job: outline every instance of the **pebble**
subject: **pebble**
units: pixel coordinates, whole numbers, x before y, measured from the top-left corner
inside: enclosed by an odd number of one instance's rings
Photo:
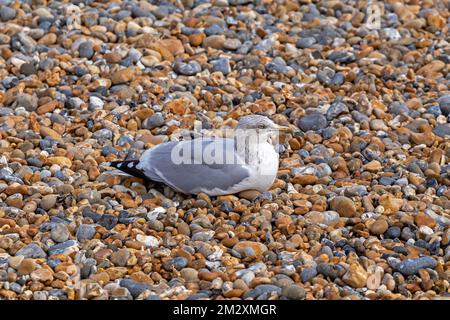
[[[94,54],[93,45],[91,41],[86,41],[80,44],[78,49],[80,57],[83,58],[91,59]]]
[[[299,119],[297,123],[298,127],[305,132],[310,131],[310,130],[317,131],[323,129],[327,126],[327,119],[322,115],[317,113],[313,113],[305,116]]]
[[[301,274],[301,278],[304,283],[310,281],[316,277],[317,273],[317,272],[316,268],[306,268],[302,270],[300,276]]]
[[[388,228],[384,235],[385,237],[386,238],[391,239],[395,239],[400,237],[401,233],[401,231],[399,227],[393,226]]]
[[[306,291],[302,288],[297,285],[289,285],[291,286],[287,286],[282,289],[282,295],[285,296],[290,299],[295,300],[302,300],[304,299],[306,295]]]
[[[126,266],[128,260],[130,256],[130,252],[126,249],[121,249],[111,254],[110,259],[113,264],[117,266],[122,267]]]
[[[372,234],[376,235],[380,235],[385,233],[389,226],[388,222],[384,219],[378,219],[369,226],[369,229]]]
[[[93,96],[92,95],[89,99],[89,109],[91,110],[95,110],[102,109],[104,105],[104,103],[100,98]]]
[[[432,269],[436,268],[437,264],[436,260],[431,257],[427,256],[423,257],[414,259],[406,259],[400,262],[396,267],[396,269],[404,275],[409,275],[418,274],[419,270],[422,269],[430,268]]]
[[[52,229],[51,232],[51,236],[52,240],[58,243],[64,242],[68,240],[70,236],[70,233],[66,225],[61,223],[57,223]]]
[[[229,63],[229,59],[225,58],[221,58],[216,60],[211,61],[212,65],[212,71],[215,72],[220,72],[225,75],[231,72],[231,68]]]
[[[16,10],[5,5],[2,5],[0,9],[0,19],[4,22],[6,22],[15,18],[16,17],[17,11]]]
[[[34,243],[30,243],[17,251],[15,256],[23,256],[26,258],[35,258],[33,259],[40,258],[45,258],[46,254],[44,250],[38,245]]]
[[[131,280],[132,279],[122,279],[120,282],[120,286],[126,288],[131,294],[134,298],[138,297],[140,294],[147,290],[150,290],[150,286],[144,283],[139,282]]]
[[[42,199],[40,205],[40,207],[46,211],[50,210],[52,208],[56,205],[57,199],[57,195],[45,195]]]
[[[178,61],[174,63],[173,70],[178,73],[182,75],[191,76],[201,72],[202,69],[200,64],[199,63],[195,61],[191,61],[186,63],[179,61]]]
[[[94,238],[96,232],[95,227],[94,225],[87,224],[83,224],[79,226],[77,231],[76,234],[78,241],[90,240],[93,238]]]
[[[118,219],[116,216],[108,214],[102,214],[97,223],[104,227],[108,230],[110,230],[115,227],[118,221]]]
[[[145,129],[151,130],[158,127],[161,127],[165,122],[164,116],[160,113],[155,113],[155,114],[148,118],[143,121],[142,126]]]
[[[34,95],[26,94],[21,94],[17,96],[16,101],[16,107],[21,107],[28,111],[34,111],[37,109],[38,105],[38,99]]]
[[[353,217],[356,213],[356,209],[355,205],[352,200],[346,197],[342,196],[339,196],[332,199],[330,205],[331,209],[339,213],[340,216],[345,217]]]
[[[439,107],[443,115],[448,116],[450,113],[450,94],[446,94],[448,95],[441,96],[438,100]]]

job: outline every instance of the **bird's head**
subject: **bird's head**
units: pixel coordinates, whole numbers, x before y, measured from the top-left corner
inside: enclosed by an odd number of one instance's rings
[[[272,120],[265,116],[259,115],[249,115],[240,118],[237,126],[238,134],[249,135],[257,135],[260,137],[259,141],[267,141],[274,137],[273,136],[277,135],[281,132],[290,131],[289,127],[280,126],[274,123]]]

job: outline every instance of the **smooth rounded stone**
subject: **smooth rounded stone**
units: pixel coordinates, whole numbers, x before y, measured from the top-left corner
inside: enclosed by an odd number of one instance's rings
[[[52,113],[50,117],[50,119],[53,123],[64,124],[66,120],[62,115],[56,113]]]
[[[40,206],[40,207],[46,211],[50,210],[51,208],[55,207],[57,200],[58,195],[46,195],[41,199]]]
[[[399,32],[394,28],[382,28],[380,32],[380,35],[381,37],[390,41],[396,41],[400,40],[401,36]]]
[[[200,64],[196,61],[190,61],[186,63],[184,62],[179,61],[175,62],[173,66],[173,70],[177,73],[182,75],[191,76],[201,72],[202,69]]]
[[[154,230],[159,232],[164,230],[164,225],[161,221],[157,220],[152,220],[148,222],[149,227]],[[187,231],[189,234],[189,226],[187,226]],[[186,233],[181,233],[184,234],[188,234]]]
[[[335,51],[328,55],[328,59],[334,62],[341,63],[346,63],[344,64],[350,63],[355,61],[355,56],[353,52],[347,51]]]
[[[150,248],[158,247],[159,245],[159,241],[156,237],[152,236],[147,236],[139,234],[139,235],[136,236],[136,240],[144,244],[145,244],[146,247],[152,247]]]
[[[242,241],[233,246],[233,250],[237,251],[241,256],[246,257],[262,257],[263,254],[268,251],[267,247],[262,243],[258,242],[246,241]]]
[[[38,106],[38,99],[36,96],[28,94],[21,94],[17,96],[15,104],[16,107],[22,107],[26,110],[31,112],[36,110]]]
[[[439,107],[443,115],[447,116],[450,115],[450,94],[446,94],[448,95],[441,96],[438,100]]]
[[[212,71],[215,72],[220,72],[225,75],[231,72],[231,68],[229,63],[229,59],[227,58],[221,58],[219,59],[213,60],[211,61],[212,67]]]
[[[227,38],[224,43],[223,45],[224,49],[231,50],[236,50],[241,47],[242,43],[239,39],[233,38],[234,39]]]
[[[280,296],[282,289],[279,287],[274,285],[268,284],[262,284],[255,287],[255,288],[251,290],[246,292],[243,296],[244,299],[251,298],[256,298],[261,295],[264,294],[269,294],[275,293]]]
[[[214,231],[210,230],[206,231],[199,231],[192,235],[191,239],[194,241],[201,241],[205,242],[209,241],[213,238],[214,234]]]
[[[171,262],[173,266],[174,266],[176,270],[181,270],[187,266],[188,264],[188,260],[184,257],[178,256],[180,257],[177,257],[173,258]]]
[[[339,86],[345,83],[345,77],[343,73],[339,72],[335,74],[330,81],[329,84],[333,86]],[[347,111],[348,113],[348,110]]]
[[[316,43],[316,39],[313,37],[305,37],[307,38],[302,38],[297,41],[296,43],[296,47],[298,48],[302,48],[302,49],[306,48],[310,48],[311,47]]]
[[[223,34],[225,30],[220,25],[216,24],[213,25],[204,29],[204,33],[208,36],[214,35]]]
[[[160,113],[158,112],[156,113],[150,117],[145,119],[142,123],[142,128],[150,130],[161,126],[164,125],[165,121],[164,116]]]
[[[14,282],[10,284],[10,290],[11,290],[19,294],[23,292],[23,289],[21,285],[15,282]]]
[[[390,226],[384,234],[384,237],[390,239],[395,239],[400,237],[401,233],[401,232],[400,228],[396,226],[392,226],[391,228]]]
[[[61,223],[57,223],[52,229],[51,232],[51,236],[52,240],[58,243],[64,242],[68,240],[70,236],[70,233],[66,225]]]
[[[94,110],[103,109],[104,103],[101,99],[95,96],[91,96],[89,99],[89,110],[93,111]]]
[[[44,258],[47,256],[45,252],[41,247],[34,243],[30,243],[16,252],[16,256],[23,256],[26,258],[31,258],[35,259],[40,258]]]
[[[339,277],[342,277],[345,273],[346,272],[344,267],[338,264],[334,265],[334,264],[323,263],[319,263],[316,268],[317,272],[323,275],[332,279],[335,279]]]
[[[353,185],[353,186],[346,188],[344,192],[344,195],[348,197],[361,196],[367,195],[368,193],[367,188],[366,186],[358,185]]]
[[[204,39],[202,43],[202,46],[205,48],[212,48],[222,50],[226,39],[224,35],[212,35],[205,38]]]
[[[397,101],[394,101],[389,107],[389,112],[395,115],[407,115],[410,111],[407,105],[404,104]]]
[[[80,109],[83,104],[85,102],[78,97],[69,97],[65,102],[65,108],[70,109]]]
[[[391,185],[395,183],[396,179],[391,177],[384,177],[384,176],[380,178],[379,181],[380,184],[386,186]]]
[[[186,282],[195,282],[199,280],[198,276],[198,272],[196,269],[190,268],[182,268],[180,272],[181,275]]]
[[[360,123],[365,122],[369,122],[369,117],[366,115],[356,110],[353,110],[351,113],[352,117],[356,122]]]
[[[37,73],[37,69],[34,63],[25,63],[21,65],[20,69],[20,73],[26,75],[24,76],[29,76]]]
[[[331,209],[339,213],[340,216],[349,218],[355,216],[356,212],[356,208],[354,202],[349,198],[342,196],[339,196],[335,197],[331,200],[330,205]]]
[[[129,279],[123,279],[119,282],[120,286],[126,288],[130,292],[133,297],[133,298],[137,298],[140,294],[147,290],[151,290],[149,285],[145,283],[139,282]]]
[[[6,22],[15,18],[17,13],[17,12],[15,9],[11,8],[6,5],[2,5],[0,9],[0,17],[1,21]]]
[[[305,268],[302,270],[300,275],[303,282],[310,282],[313,278],[317,276],[318,273],[316,269],[317,268]]]
[[[411,239],[415,240],[415,233],[408,227],[404,227],[401,231],[401,235],[400,235],[402,240],[407,241]],[[396,230],[395,232],[397,232]]]
[[[338,101],[334,103],[328,108],[326,115],[327,120],[330,121],[334,119],[342,113],[347,113],[349,112],[348,107],[343,103]]]
[[[281,294],[292,300],[301,300],[305,299],[306,295],[306,290],[297,285],[293,284],[294,285],[290,285],[283,288]]]
[[[389,226],[387,221],[384,219],[378,219],[369,226],[369,229],[372,234],[376,235],[380,235],[384,233],[385,233]]]
[[[14,114],[13,110],[11,108],[1,107],[0,108],[0,115],[1,117],[6,116],[10,116]]]
[[[304,132],[312,130],[313,131],[317,131],[323,129],[327,126],[327,121],[326,117],[321,114],[315,113],[307,115],[306,115],[301,118],[297,121],[297,126]]]
[[[433,133],[438,136],[443,138],[448,137],[450,136],[450,123],[446,123],[444,124],[439,124],[433,129]]]
[[[322,223],[326,225],[332,225],[338,222],[340,217],[338,213],[334,211],[327,211],[323,212],[323,219]]]
[[[88,224],[84,224],[80,225],[77,231],[76,236],[78,240],[78,241],[89,240],[93,238],[96,232],[95,227],[95,226]]]
[[[37,291],[33,292],[33,300],[48,300],[48,292],[44,291]]]
[[[396,266],[396,270],[400,272],[404,275],[411,275],[418,274],[419,270],[422,269],[430,268],[432,269],[436,268],[437,264],[436,260],[434,258],[427,256],[426,256],[414,259],[406,259],[402,261]]]
[[[46,59],[44,59],[39,62],[39,69],[44,70],[49,70],[53,68],[54,66],[54,60],[50,58]]]

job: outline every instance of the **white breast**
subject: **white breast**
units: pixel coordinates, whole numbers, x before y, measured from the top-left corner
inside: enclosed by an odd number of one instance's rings
[[[249,163],[250,175],[249,177],[233,187],[230,193],[234,193],[252,189],[262,192],[267,191],[273,183],[277,175],[279,160],[279,156],[277,152],[275,152],[273,145],[266,142],[257,145],[257,153],[250,159]]]

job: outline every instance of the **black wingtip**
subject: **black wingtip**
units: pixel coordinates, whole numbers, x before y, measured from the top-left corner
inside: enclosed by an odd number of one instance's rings
[[[107,165],[118,169],[126,173],[136,177],[144,179],[145,181],[149,181],[148,177],[145,175],[143,171],[137,168],[138,163],[139,165],[139,160],[127,160],[125,161],[115,161],[107,163]]]

